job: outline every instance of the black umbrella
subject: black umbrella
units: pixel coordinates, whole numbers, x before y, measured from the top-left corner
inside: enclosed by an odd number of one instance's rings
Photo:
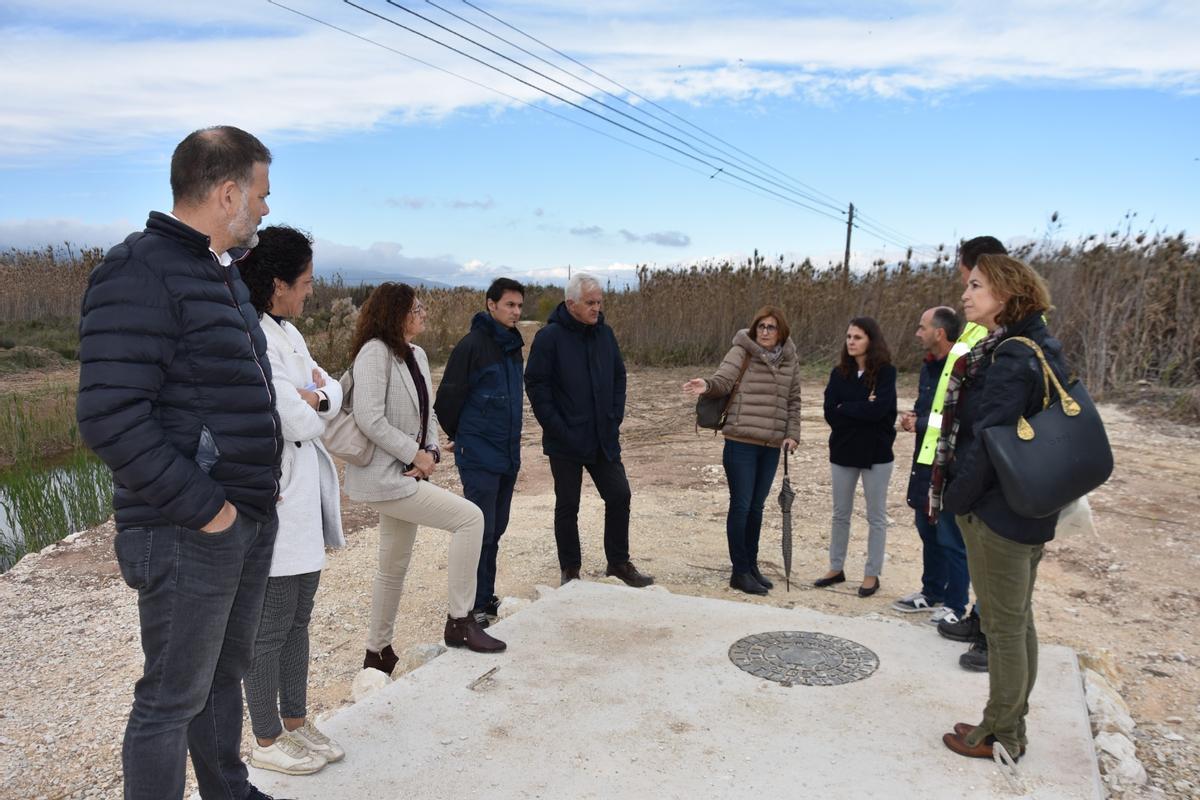
[[[795,495],[791,485],[788,473],[788,451],[785,443],[784,450],[785,469],[781,489],[778,496],[778,500],[782,513],[782,551],[786,580],[787,590],[790,591],[790,577],[792,554],[792,531],[791,510]]]

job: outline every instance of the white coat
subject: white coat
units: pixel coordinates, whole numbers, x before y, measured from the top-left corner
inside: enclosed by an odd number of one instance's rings
[[[261,323],[267,342],[278,413],[284,442],[281,463],[280,494],[282,498],[278,505],[279,526],[269,575],[275,577],[303,574],[321,570],[325,563],[325,547],[338,549],[345,545],[341,522],[340,495],[336,466],[320,440],[327,423],[340,410],[342,399],[341,385],[314,362],[299,331],[290,322],[278,323],[268,314],[263,314]],[[319,414],[301,398],[297,391],[312,382],[313,368],[318,369],[325,382],[322,390],[329,398],[329,410]]]

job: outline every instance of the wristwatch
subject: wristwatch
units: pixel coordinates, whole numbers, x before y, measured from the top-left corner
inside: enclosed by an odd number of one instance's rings
[[[319,399],[317,409],[319,413],[328,411],[330,407],[330,401],[323,391],[318,390],[316,393]]]

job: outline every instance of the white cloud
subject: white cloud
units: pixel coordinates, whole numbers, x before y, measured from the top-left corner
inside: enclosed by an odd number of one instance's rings
[[[103,224],[89,224],[76,219],[25,219],[21,220],[0,220],[0,251],[8,248],[27,249],[51,246],[68,245],[75,249],[98,247],[106,249],[122,241],[131,233],[144,228],[144,220],[132,221],[119,221]]]
[[[612,0],[581,5],[562,2],[491,3],[489,9],[653,98],[703,102],[794,95],[822,101],[842,95],[917,96],[1001,82],[1059,82],[1078,86],[1151,88],[1186,93],[1200,92],[1200,51],[1193,38],[1200,25],[1200,3],[1015,0],[986,7],[968,1],[870,4],[860,11],[815,11],[762,4],[699,2],[685,4]],[[137,0],[42,2],[8,0],[0,56],[0,162],[17,163],[55,152],[123,151],[217,121],[230,121],[264,136],[310,138],[444,117],[461,109],[510,106],[515,102],[267,4],[222,0],[206,4],[199,24],[192,4]],[[539,94],[343,4],[288,0],[290,5],[395,48],[452,69],[528,101]],[[383,3],[366,4],[398,19],[407,15]]]

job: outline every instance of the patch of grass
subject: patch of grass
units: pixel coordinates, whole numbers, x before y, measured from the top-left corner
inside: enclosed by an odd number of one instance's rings
[[[53,465],[22,465],[0,472],[0,506],[4,515],[0,522],[0,572],[6,571],[26,553],[39,550],[74,532],[91,527],[104,521],[111,514],[112,492],[112,478],[107,466],[87,450],[78,450]]]
[[[60,317],[50,317],[45,319],[23,320],[12,319],[0,321],[0,348],[32,347],[51,351],[66,359],[77,360],[79,343],[77,318]]]
[[[16,465],[28,465],[81,447],[75,414],[77,390],[75,384],[47,384],[24,391],[12,391],[0,394],[0,468]]]
[[[8,375],[40,370],[52,369],[65,367],[69,362],[57,352],[35,347],[17,346],[7,349],[0,349],[0,375]]]

